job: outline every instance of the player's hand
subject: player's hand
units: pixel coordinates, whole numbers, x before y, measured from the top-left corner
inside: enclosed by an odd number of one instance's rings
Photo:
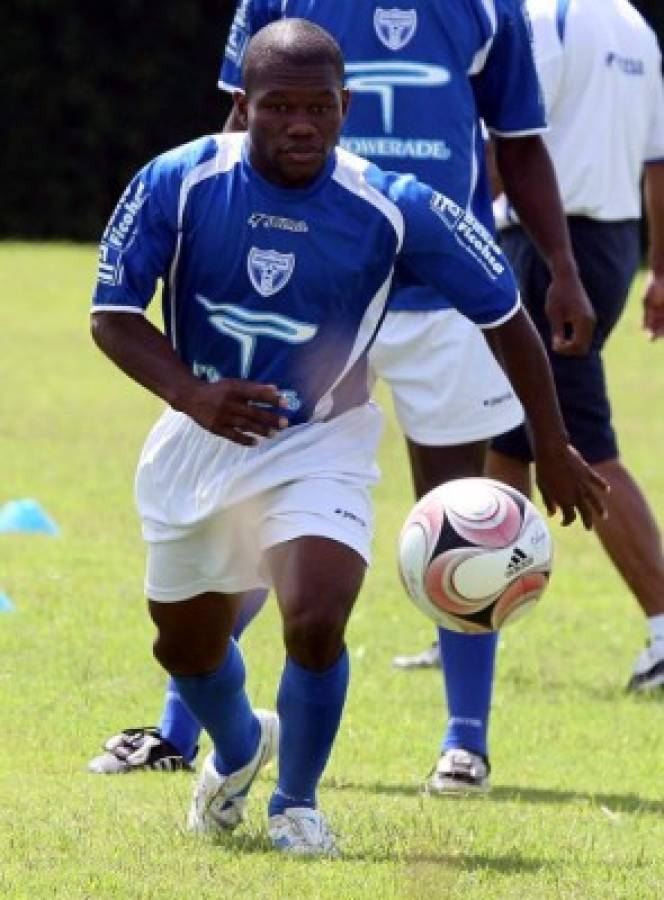
[[[286,407],[286,402],[275,385],[266,385],[239,379],[224,379],[216,383],[200,382],[188,398],[184,411],[206,430],[241,445],[252,446],[256,444],[256,436],[270,437],[288,426],[288,421],[278,410]]]
[[[609,487],[602,477],[592,469],[572,445],[563,445],[563,451],[549,454],[535,454],[537,482],[549,515],[554,516],[559,509],[562,515],[562,525],[567,526],[574,521],[578,512],[586,529],[592,528],[593,518],[597,516],[603,518],[607,515],[605,497]]]
[[[643,326],[652,341],[664,337],[664,274],[656,275],[651,272],[648,277],[643,302],[644,313],[643,318]]]
[[[583,355],[589,351],[595,326],[596,316],[575,267],[567,267],[560,271],[553,271],[545,302],[545,311],[551,330],[553,352],[568,356]]]

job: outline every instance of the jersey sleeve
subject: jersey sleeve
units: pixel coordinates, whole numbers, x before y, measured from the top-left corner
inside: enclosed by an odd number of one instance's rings
[[[242,77],[241,70],[246,48],[251,38],[264,26],[281,18],[281,0],[239,0],[228,36],[224,52],[222,56],[218,85],[219,89],[231,92],[242,87]]]
[[[542,96],[534,62],[530,26],[522,0],[503,0],[496,4],[497,14],[496,31],[483,67],[473,78],[473,86],[479,113],[490,131],[501,136],[516,136],[540,133],[546,129],[546,120]]]
[[[173,173],[166,174],[158,160],[147,166],[136,175],[124,192],[106,227],[100,243],[97,281],[92,300],[93,311],[114,311],[144,313],[154,295],[158,280],[166,278],[176,248],[178,229],[177,190],[173,183]]]
[[[488,230],[469,212],[441,193],[406,175],[395,182],[390,192],[404,218],[404,235],[398,262],[419,279],[444,294],[459,311],[482,328],[496,327],[511,317],[520,307],[518,289],[506,258]]]

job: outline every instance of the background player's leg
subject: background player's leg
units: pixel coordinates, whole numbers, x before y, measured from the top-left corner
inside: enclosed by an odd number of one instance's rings
[[[279,780],[269,806],[270,817],[278,816],[290,808],[315,807],[317,786],[328,759],[340,722],[346,695],[349,675],[344,636],[347,621],[361,586],[366,566],[361,556],[343,544],[323,537],[304,537],[281,544],[268,551],[267,558],[275,590],[282,614],[287,657],[280,684],[277,708],[280,717]]]
[[[607,481],[611,489],[606,499],[608,518],[594,521],[594,527],[607,553],[635,596],[645,615],[649,617],[664,614],[664,561],[661,535],[644,495],[630,474],[617,458],[596,464],[592,467]]]
[[[486,470],[487,477],[500,481],[513,487],[527,497],[532,498],[532,480],[530,463],[521,459],[490,449],[487,455]]]
[[[173,678],[169,678],[159,729],[162,739],[170,743],[189,764],[194,761],[197,752],[201,729],[200,725],[181,698]],[[267,598],[267,591],[262,588],[244,594],[238,615],[232,631],[233,638],[237,641],[250,623],[262,608]]]
[[[605,550],[632,592],[648,620],[650,631],[650,645],[638,658],[627,689],[637,691],[664,686],[664,558],[661,535],[646,499],[635,481],[618,458],[593,465],[610,485],[611,490],[606,499],[608,518],[594,521],[594,527]]]
[[[439,791],[481,788],[488,786],[488,728],[492,697],[497,634],[477,635],[466,635],[439,628],[438,638],[447,699],[448,720],[441,744],[441,758],[428,785],[430,790]],[[416,444],[409,440],[408,448],[416,495],[418,499],[434,487],[455,478],[482,476],[487,444],[482,441],[455,447],[432,447]],[[445,760],[446,751],[461,750],[482,757],[483,763],[465,755],[452,755]]]

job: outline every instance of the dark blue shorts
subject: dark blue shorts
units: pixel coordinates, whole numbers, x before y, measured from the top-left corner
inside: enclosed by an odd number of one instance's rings
[[[638,221],[604,223],[581,217],[567,217],[575,257],[584,286],[597,316],[597,324],[590,352],[584,357],[568,357],[552,353],[550,331],[544,310],[546,294],[550,281],[548,269],[531,242],[520,227],[510,228],[501,235],[501,244],[514,269],[520,286],[522,300],[545,344],[553,372],[560,405],[571,442],[591,464],[618,458],[617,439],[611,423],[611,411],[607,392],[602,355],[604,344],[622,314],[632,282],[640,261],[640,238]],[[502,453],[524,460],[532,460],[532,454],[525,427],[521,427],[493,439],[492,448]]]

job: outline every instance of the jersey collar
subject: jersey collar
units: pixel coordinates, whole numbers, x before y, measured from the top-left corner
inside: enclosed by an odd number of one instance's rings
[[[242,149],[242,167],[247,178],[263,193],[274,198],[297,203],[317,193],[329,179],[336,165],[336,148],[330,153],[320,173],[312,183],[303,188],[288,188],[277,185],[264,178],[251,164],[249,158],[249,139],[247,134],[243,142]]]

